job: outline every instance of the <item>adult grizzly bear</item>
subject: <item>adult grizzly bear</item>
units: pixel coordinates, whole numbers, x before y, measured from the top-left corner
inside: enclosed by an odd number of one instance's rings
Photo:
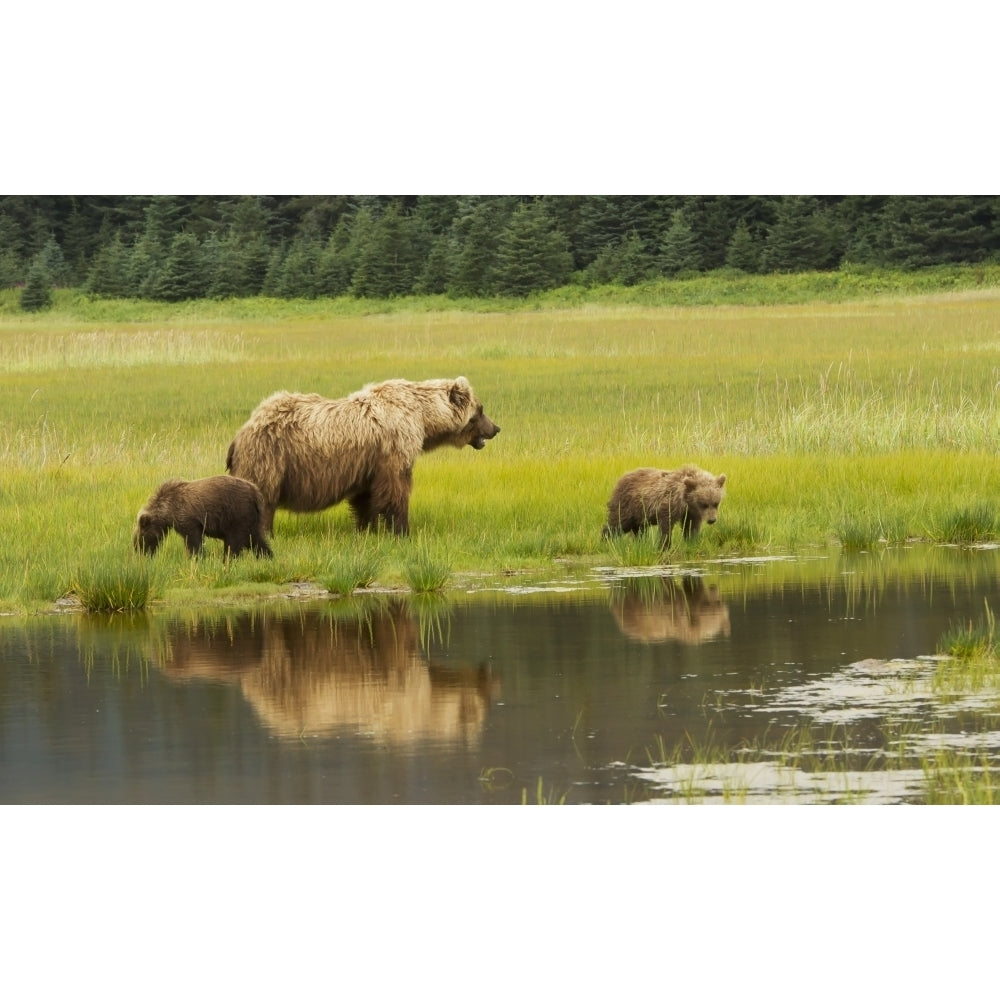
[[[271,557],[273,553],[266,540],[263,525],[264,501],[257,487],[248,481],[231,476],[220,475],[192,481],[173,479],[163,483],[138,513],[133,535],[133,544],[137,551],[153,555],[163,538],[172,527],[183,537],[189,555],[200,554],[204,536],[223,540],[226,554],[236,556],[248,547],[258,556]]]
[[[623,475],[618,481],[609,500],[607,522],[603,530],[603,536],[625,532],[637,534],[650,524],[657,524],[661,533],[661,545],[665,546],[669,541],[674,523],[681,523],[685,537],[691,538],[700,531],[702,523],[715,523],[719,506],[724,496],[725,474],[716,476],[689,464],[676,470],[664,470],[653,468],[639,468]]]
[[[345,398],[330,399],[314,394],[279,392],[261,402],[230,444],[226,461],[228,472],[256,483],[264,498],[264,529],[270,534],[277,507],[299,512],[319,511],[347,499],[358,530],[377,528],[380,518],[395,534],[408,534],[408,507],[414,462],[419,454],[446,444],[460,448],[467,444],[479,450],[501,430],[485,414],[466,377],[415,382],[399,379],[369,385]]]

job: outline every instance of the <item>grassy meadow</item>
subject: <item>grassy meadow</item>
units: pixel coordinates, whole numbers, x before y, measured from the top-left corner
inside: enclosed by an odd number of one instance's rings
[[[654,546],[601,540],[606,501],[619,474],[639,465],[671,467],[690,461],[729,478],[719,521],[690,544],[676,538],[665,558],[675,561],[718,554],[785,553],[832,546],[860,549],[912,540],[972,542],[1000,537],[997,388],[1000,383],[1000,267],[942,271],[937,280],[871,275],[847,292],[821,275],[748,279],[742,302],[726,277],[693,279],[685,301],[683,281],[641,290],[560,291],[522,304],[402,300],[380,305],[353,300],[194,302],[174,306],[144,302],[95,302],[71,292],[57,292],[54,309],[37,315],[17,311],[15,290],[0,294],[0,612],[47,610],[61,597],[99,592],[125,607],[151,600],[198,603],[252,599],[304,582],[335,590],[368,585],[434,589],[518,574],[574,573],[583,567],[658,558]],[[416,462],[409,539],[356,536],[346,505],[312,516],[277,513],[273,561],[223,560],[221,541],[207,540],[202,558],[191,561],[174,533],[152,560],[134,555],[130,539],[136,511],[162,480],[222,474],[228,443],[257,403],[276,389],[315,391],[334,398],[386,377],[423,378],[466,375],[502,433],[481,451],[441,449]]]

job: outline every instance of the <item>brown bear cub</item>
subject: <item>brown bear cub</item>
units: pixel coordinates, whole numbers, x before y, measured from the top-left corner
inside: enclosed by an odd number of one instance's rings
[[[270,534],[277,507],[297,512],[319,511],[346,500],[351,508],[358,531],[377,528],[381,522],[398,535],[409,533],[408,508],[414,463],[420,454],[444,445],[480,449],[501,430],[485,414],[466,377],[415,382],[397,379],[367,386],[345,398],[330,399],[314,394],[278,392],[259,404],[230,445],[225,465],[230,473],[256,483],[264,497],[264,529]]]
[[[188,553],[193,556],[200,553],[204,537],[223,539],[226,554],[236,556],[249,547],[257,556],[271,557],[273,553],[266,540],[263,523],[264,502],[258,488],[250,482],[231,476],[220,475],[192,481],[175,479],[164,482],[138,513],[133,536],[135,550],[151,555],[155,553],[165,535],[172,527],[183,537]]]
[[[640,468],[623,475],[616,484],[608,505],[608,517],[602,536],[626,532],[637,534],[651,523],[660,528],[662,546],[668,544],[674,524],[681,523],[685,538],[698,534],[703,523],[714,524],[717,518],[719,506],[724,496],[725,475],[714,475],[690,464],[676,470]]]

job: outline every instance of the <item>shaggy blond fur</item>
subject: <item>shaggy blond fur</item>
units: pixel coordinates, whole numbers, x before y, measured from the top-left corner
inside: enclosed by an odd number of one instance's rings
[[[133,535],[133,545],[137,551],[152,555],[156,552],[163,538],[172,527],[183,537],[189,555],[200,554],[204,537],[223,539],[226,554],[236,556],[249,547],[256,555],[270,557],[272,552],[265,538],[262,521],[264,504],[260,491],[250,482],[231,476],[214,476],[192,481],[175,479],[164,482],[138,513]]]
[[[609,502],[607,522],[603,530],[603,536],[625,532],[637,534],[650,524],[657,524],[661,533],[661,544],[667,545],[675,522],[681,524],[686,538],[698,534],[703,523],[716,523],[719,506],[724,496],[725,474],[717,476],[689,464],[676,470],[645,468],[636,469],[619,478]]]
[[[271,532],[277,507],[299,512],[319,511],[347,499],[359,531],[377,527],[380,519],[397,534],[407,534],[413,464],[420,453],[445,445],[480,449],[501,430],[486,416],[467,379],[463,377],[415,382],[399,379],[369,385],[345,398],[329,399],[317,395],[279,392],[262,401],[230,444],[226,465],[230,473],[256,483],[264,497],[266,531]]]

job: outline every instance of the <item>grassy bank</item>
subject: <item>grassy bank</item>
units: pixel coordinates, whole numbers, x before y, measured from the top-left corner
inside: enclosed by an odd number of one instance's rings
[[[675,466],[688,460],[729,476],[720,521],[690,545],[677,544],[672,560],[724,553],[783,552],[833,544],[859,548],[916,537],[945,541],[975,541],[998,536],[994,502],[1000,488],[995,446],[1000,428],[995,389],[1000,382],[1000,269],[979,268],[897,275],[708,276],[635,289],[561,290],[524,304],[402,300],[378,306],[353,300],[163,304],[91,301],[61,292],[51,313],[18,313],[12,291],[0,298],[0,611],[40,610],[70,591],[108,579],[169,602],[255,597],[299,581],[343,581],[358,572],[386,586],[406,586],[447,573],[497,575],[634,558],[600,539],[605,503],[619,474],[638,465]],[[277,518],[273,562],[223,561],[220,543],[208,542],[202,559],[191,562],[174,536],[150,564],[133,555],[130,542],[134,513],[162,479],[219,474],[232,435],[260,399],[279,388],[343,395],[368,382],[393,377],[418,379],[465,374],[503,432],[481,452],[445,450],[422,457],[416,465],[409,540],[385,539],[359,568],[344,562],[360,548],[346,509]]]

